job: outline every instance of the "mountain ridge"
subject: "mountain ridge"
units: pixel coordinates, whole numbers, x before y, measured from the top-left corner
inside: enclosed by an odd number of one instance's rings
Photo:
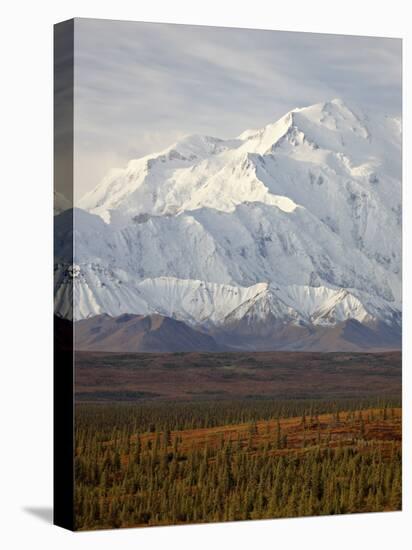
[[[337,323],[333,326],[313,326],[301,324],[282,323],[274,319],[261,330],[260,325],[242,327],[224,326],[222,330],[212,329],[209,333],[194,329],[183,322],[156,314],[147,316],[128,314],[113,317],[106,314],[102,314],[97,316],[74,322],[74,339],[76,351],[132,353],[141,352],[149,353],[214,352],[265,351],[363,352],[399,350],[401,336],[399,330],[388,331],[378,323],[364,324],[352,319]]]
[[[95,317],[79,321],[74,325],[75,345],[76,351],[140,352],[183,352],[200,351],[207,352],[222,351],[227,348],[223,345],[218,345],[212,337],[194,329],[182,322],[155,314],[146,316],[129,314],[124,314],[114,317],[104,314]]]

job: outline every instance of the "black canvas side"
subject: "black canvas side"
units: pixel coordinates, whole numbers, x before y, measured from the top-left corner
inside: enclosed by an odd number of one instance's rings
[[[69,269],[73,262],[73,94],[74,72],[74,21],[70,20],[55,25],[54,30],[54,194],[55,206],[54,229],[54,297],[56,305],[60,285],[73,285]],[[65,316],[54,316],[54,507],[53,520],[54,524],[71,530],[75,530],[74,513],[74,427],[73,320],[73,293],[69,290],[65,295],[69,302],[65,304]],[[64,212],[60,212],[64,201]]]

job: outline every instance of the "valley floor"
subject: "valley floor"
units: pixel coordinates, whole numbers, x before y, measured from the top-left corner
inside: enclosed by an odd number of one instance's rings
[[[401,352],[393,352],[367,353],[272,352],[238,353],[110,353],[76,352],[76,401],[184,400],[191,401],[202,399],[317,399],[373,397],[401,395]]]
[[[224,521],[395,510],[401,509],[402,461],[401,354],[397,352],[369,354],[345,353],[227,353],[117,354],[76,352],[76,396],[75,517],[78,530]]]

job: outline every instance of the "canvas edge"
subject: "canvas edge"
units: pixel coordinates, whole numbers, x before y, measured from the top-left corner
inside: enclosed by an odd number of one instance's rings
[[[74,402],[73,321],[64,319],[65,330],[56,325],[61,321],[54,315],[53,389],[54,393],[53,422],[53,524],[72,531],[75,531],[74,502]],[[54,25],[54,59],[53,63],[54,79],[54,193],[61,191],[63,185],[66,192],[65,196],[71,203],[68,222],[73,231],[73,167],[74,143],[73,139],[74,103],[74,20],[72,19]],[[54,246],[54,264],[59,256],[59,244],[55,239]],[[69,255],[73,258],[73,242],[71,242]],[[68,307],[73,311],[73,302]],[[68,318],[72,318],[69,313]]]

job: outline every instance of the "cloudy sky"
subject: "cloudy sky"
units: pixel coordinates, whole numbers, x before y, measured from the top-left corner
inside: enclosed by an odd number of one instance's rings
[[[400,115],[401,109],[401,41],[397,39],[376,38],[160,24],[81,19],[75,21],[75,177],[77,198],[96,185],[111,168],[124,166],[128,160],[165,148],[184,135],[195,133],[206,134],[224,138],[237,135],[248,128],[255,128],[276,120],[289,110],[340,96],[350,105],[363,109],[378,109],[388,114]]]

